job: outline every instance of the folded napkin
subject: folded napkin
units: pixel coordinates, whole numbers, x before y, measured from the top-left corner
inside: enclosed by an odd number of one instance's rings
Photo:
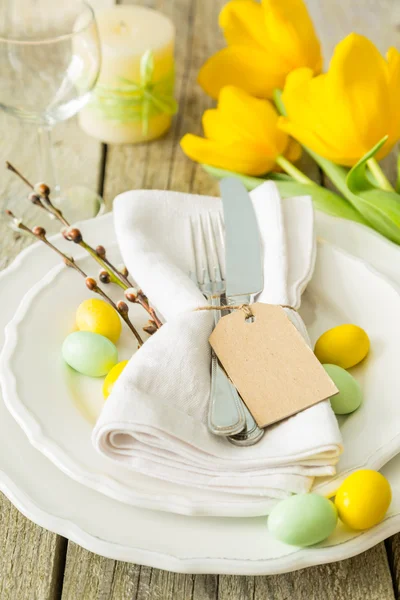
[[[221,498],[238,494],[256,498],[264,497],[272,502],[289,494],[309,491],[315,476],[332,476],[341,451],[341,434],[328,400],[268,428],[260,443],[249,447],[237,447],[208,431],[207,421],[210,387],[210,349],[208,340],[214,322],[211,311],[195,311],[207,301],[188,275],[195,270],[196,252],[200,251],[190,225],[202,216],[221,222],[222,208],[220,199],[165,191],[132,191],[119,195],[114,204],[115,229],[122,256],[131,275],[151,300],[165,323],[134,355],[118,380],[102,411],[93,433],[93,443],[99,452],[140,473],[188,486],[204,488]],[[309,197],[287,199],[282,203],[274,183],[266,182],[250,194],[258,220],[263,254],[264,288],[256,301],[299,307],[302,294],[312,274],[316,249],[312,203]],[[285,309],[291,320],[308,341],[308,336],[303,322],[295,310]]]

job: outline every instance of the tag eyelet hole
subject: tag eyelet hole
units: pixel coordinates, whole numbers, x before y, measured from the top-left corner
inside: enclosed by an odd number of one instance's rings
[[[245,322],[250,324],[255,322],[255,318],[254,316],[250,316],[245,318]]]

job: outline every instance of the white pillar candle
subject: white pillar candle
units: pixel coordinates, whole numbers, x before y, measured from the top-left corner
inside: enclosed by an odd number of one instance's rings
[[[102,54],[102,64],[99,79],[91,100],[79,115],[79,122],[84,131],[106,143],[136,143],[157,138],[168,130],[176,105],[173,96],[174,72],[174,49],[175,29],[173,23],[164,15],[156,11],[140,6],[116,6],[98,12],[96,16],[100,35]]]

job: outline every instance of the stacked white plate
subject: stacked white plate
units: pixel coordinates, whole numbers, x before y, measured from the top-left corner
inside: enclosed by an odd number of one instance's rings
[[[62,341],[73,326],[76,307],[89,294],[74,272],[59,264],[56,257],[43,245],[30,246],[1,276],[0,339],[7,324],[0,366],[3,399],[0,403],[0,488],[23,513],[37,523],[72,540],[101,555],[180,572],[263,574],[279,573],[349,557],[367,549],[386,537],[400,530],[400,457],[392,459],[400,450],[400,379],[396,377],[400,345],[400,249],[365,227],[317,213],[317,230],[320,237],[315,274],[304,297],[302,315],[314,340],[329,327],[346,322],[355,323],[367,330],[372,342],[371,356],[353,372],[364,388],[365,400],[359,411],[341,420],[345,449],[335,478],[317,483],[316,490],[322,493],[332,493],[347,474],[359,468],[381,468],[393,487],[393,501],[385,520],[373,529],[360,533],[339,527],[326,543],[301,550],[276,542],[267,533],[264,500],[250,501],[240,496],[233,502],[211,500],[205,492],[134,474],[96,454],[90,443],[91,430],[102,405],[101,382],[82,377],[66,368],[59,353]],[[82,225],[87,240],[95,245],[102,242],[118,259],[111,214]],[[128,358],[133,350],[128,334],[119,343],[120,359]],[[83,269],[90,273],[91,263],[77,253],[77,258]],[[54,241],[69,253],[72,247],[59,236]],[[139,307],[133,317],[139,327],[145,318]],[[78,482],[90,480],[90,489]]]

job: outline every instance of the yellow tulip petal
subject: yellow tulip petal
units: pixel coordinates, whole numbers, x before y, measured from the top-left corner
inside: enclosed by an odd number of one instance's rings
[[[272,170],[274,163],[270,158],[262,155],[250,145],[244,142],[236,142],[229,144],[222,144],[213,140],[209,140],[190,134],[186,134],[182,139],[180,143],[185,154],[190,158],[198,162],[207,164],[232,171],[250,175],[260,175]]]
[[[221,115],[221,112],[216,109],[211,109],[204,112],[202,119],[202,124],[205,137],[216,142],[227,143],[236,142],[241,140],[241,136],[237,129]]]
[[[300,158],[302,154],[302,149],[299,143],[295,140],[289,137],[287,146],[284,155],[289,161],[294,162],[298,161]]]
[[[261,5],[253,0],[231,0],[222,8],[219,18],[219,24],[223,31],[225,39],[229,45],[248,45],[253,46],[258,45],[267,49],[264,21],[263,20],[263,11]]]
[[[398,107],[400,103],[400,54],[395,50],[389,51],[387,63],[372,43],[363,36],[351,34],[337,45],[327,74],[312,78],[310,70],[300,69],[288,74],[282,98],[287,110],[287,120],[280,120],[280,127],[299,141],[321,155],[339,164],[352,166],[385,135],[389,135],[389,139],[378,155],[379,159],[388,153],[400,136],[400,117]]]
[[[304,68],[299,68],[293,71],[287,76],[283,93],[282,100],[287,94],[297,93],[298,88],[304,84],[307,84],[313,78],[314,74],[312,68],[302,67]],[[286,100],[284,100],[286,109]]]
[[[262,148],[263,137],[259,135],[255,137],[251,135],[251,132],[244,129],[242,123],[238,122],[234,122],[220,110],[216,109],[211,109],[204,112],[202,122],[205,138],[224,144],[245,141],[257,147],[261,147],[264,152],[266,147]],[[274,156],[278,153],[274,147],[268,151]]]
[[[339,163],[339,158],[343,156],[343,149],[346,149],[346,159],[351,161],[350,164],[354,164],[365,152],[352,122],[348,123],[346,127],[338,126],[341,113],[337,104],[337,98],[332,97],[327,86],[327,74],[312,78],[312,70],[303,68],[290,73],[287,78],[282,98],[286,108],[289,120],[303,130],[307,130],[312,136],[313,141],[319,138],[325,141],[325,146],[329,146],[329,159]],[[313,150],[317,151],[315,147],[309,146]]]
[[[272,103],[267,100],[258,99],[251,96],[246,92],[233,86],[226,86],[220,92],[218,104],[218,111],[224,118],[227,122],[227,126],[236,130],[239,138],[260,146],[263,152],[275,156],[282,153],[287,144],[287,135],[277,128],[278,114]]]
[[[398,50],[392,47],[387,51],[388,71],[388,96],[387,100],[389,104],[390,108],[391,117],[389,137],[389,143],[393,142],[395,143],[400,137],[400,68],[400,54]],[[385,155],[387,151],[388,144],[386,144],[382,149]]]
[[[386,109],[388,97],[387,64],[375,46],[366,37],[352,33],[336,46],[327,77],[328,91],[331,95],[332,106],[336,106],[337,122],[344,128],[350,127],[355,130],[366,152],[390,131],[390,112]]]
[[[227,85],[233,85],[241,88],[256,97],[265,98],[271,97],[274,89],[283,87],[285,74],[277,70],[277,65],[271,59],[268,54],[260,49],[242,45],[243,46],[230,46],[221,50],[208,59],[201,69],[198,76],[198,82],[207,94],[216,99],[221,89]]]
[[[336,163],[343,165],[350,166],[354,164],[354,157],[345,155],[345,148],[341,155],[336,149],[331,147],[328,142],[321,138],[314,132],[297,124],[293,123],[284,117],[281,117],[278,124],[280,128],[294,138],[303,145],[313,150],[318,154]]]
[[[319,73],[322,68],[322,60],[320,44],[305,4],[302,0],[262,0],[265,17],[266,37],[273,53],[279,52],[281,58],[287,65],[287,72],[296,68],[306,66],[311,68],[315,73]]]
[[[255,152],[268,156],[273,159],[282,152],[286,146],[287,134],[275,127],[276,135],[264,136],[261,127],[257,136],[252,135],[252,131],[243,129],[243,124],[239,122],[234,122],[221,111],[212,108],[204,113],[202,121],[205,137],[210,140],[224,144],[239,143],[244,142],[252,146]],[[275,143],[275,136],[279,140],[280,136],[284,137],[285,142],[278,147]]]

